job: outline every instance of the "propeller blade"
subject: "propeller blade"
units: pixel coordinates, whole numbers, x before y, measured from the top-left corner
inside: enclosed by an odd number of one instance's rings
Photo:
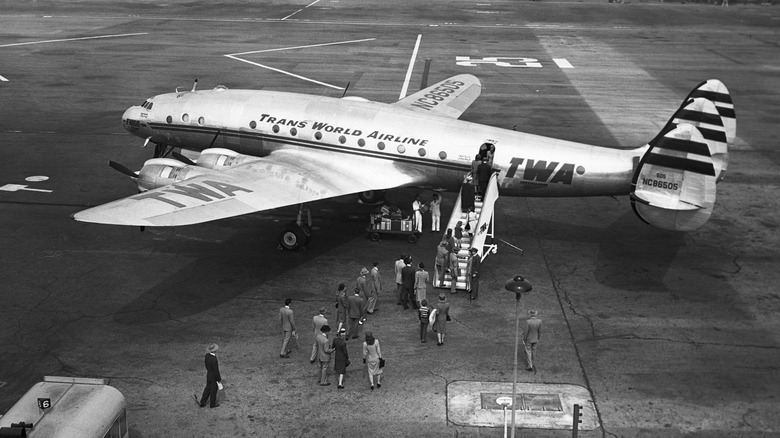
[[[134,179],[138,179],[138,174],[135,172],[124,166],[123,165],[113,161],[109,161],[109,166],[114,169]]]
[[[170,154],[177,160],[189,165],[196,165],[196,163],[192,161],[192,160],[178,152],[174,151]]]

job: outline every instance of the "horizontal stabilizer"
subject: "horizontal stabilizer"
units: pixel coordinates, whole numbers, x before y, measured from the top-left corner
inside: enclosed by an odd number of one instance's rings
[[[693,230],[706,223],[712,213],[716,196],[716,169],[712,156],[712,142],[705,139],[697,127],[687,123],[683,123],[661,137],[654,140],[640,162],[632,181],[631,204],[636,214],[647,223],[663,229],[683,231]]]
[[[422,113],[457,118],[481,95],[481,82],[474,75],[464,74],[449,78],[417,92],[398,101],[393,105]]]

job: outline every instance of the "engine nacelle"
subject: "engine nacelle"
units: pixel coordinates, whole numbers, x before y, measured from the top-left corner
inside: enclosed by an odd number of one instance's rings
[[[145,191],[172,184],[196,176],[215,173],[214,171],[196,166],[188,165],[176,160],[168,158],[154,158],[146,161],[138,174],[138,187],[140,191]]]
[[[197,165],[204,168],[216,170],[222,170],[242,163],[259,160],[257,157],[240,154],[230,149],[218,148],[210,148],[202,151],[197,161]]]

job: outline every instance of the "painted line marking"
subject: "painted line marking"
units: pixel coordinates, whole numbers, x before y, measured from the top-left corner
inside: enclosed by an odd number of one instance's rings
[[[253,65],[290,76],[309,82],[343,91],[345,88],[312,79],[283,70],[241,58],[240,55],[245,55],[270,52],[290,50],[306,48],[319,47],[363,42],[376,40],[376,38],[368,38],[366,39],[352,40],[300,46],[296,46],[281,48],[269,49],[254,51],[250,51],[223,55],[226,57]]]
[[[553,61],[557,64],[559,68],[575,68],[564,58],[553,58]]]
[[[73,38],[52,40],[38,41],[19,43],[0,45],[0,48],[5,47],[21,46],[26,45],[39,44],[59,42],[76,41],[82,40],[97,39],[108,38],[127,37],[131,36],[148,35],[147,31],[142,33],[118,34],[110,35],[106,35],[86,37]]]
[[[0,81],[5,82],[6,82],[8,81],[9,80],[1,75],[0,76]]]
[[[53,190],[36,189],[30,188],[26,185],[14,184],[7,184],[0,187],[0,191],[7,191],[11,192],[20,191],[27,191],[42,192],[51,193]]]
[[[270,52],[290,50],[306,48],[319,47],[334,45],[346,44],[362,42],[371,41],[376,40],[376,38],[368,38],[366,39],[352,40],[308,45],[287,47],[281,48],[260,50],[256,51],[250,51],[230,54],[224,56],[235,57],[241,55]]]
[[[334,85],[329,84],[302,76],[286,71],[254,62],[240,58],[230,55],[224,55],[227,57],[243,62],[263,68],[280,73],[300,79],[306,81],[314,83],[339,90],[343,90],[345,88]]]
[[[313,2],[301,9],[299,9],[291,14],[290,14],[279,21],[283,21],[297,14],[305,9],[310,7],[319,2],[321,0],[316,0]]]
[[[422,35],[418,34],[415,46],[411,57],[409,66],[402,89],[400,95],[399,100],[404,98],[406,96],[411,76],[421,40]]]

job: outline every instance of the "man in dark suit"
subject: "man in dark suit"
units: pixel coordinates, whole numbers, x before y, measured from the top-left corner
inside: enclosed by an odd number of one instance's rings
[[[410,301],[413,308],[418,308],[414,296],[415,270],[411,265],[412,258],[408,256],[404,261],[405,265],[401,270],[402,284],[403,289],[401,299],[404,309],[408,309]]]
[[[469,291],[469,299],[472,300],[477,299],[479,286],[479,272],[481,260],[477,248],[473,247],[469,249],[470,256],[467,263],[467,287]]]
[[[221,376],[219,371],[218,360],[215,354],[219,347],[217,344],[212,344],[207,347],[207,353],[205,356],[205,365],[207,372],[207,383],[200,401],[200,407],[205,407],[207,400],[210,400],[210,408],[215,408],[220,406],[217,402],[218,382],[221,382]]]
[[[347,298],[348,333],[351,338],[354,339],[358,338],[359,330],[359,324],[362,318],[364,318],[366,309],[365,300],[361,297],[359,289],[356,288],[353,295]]]

